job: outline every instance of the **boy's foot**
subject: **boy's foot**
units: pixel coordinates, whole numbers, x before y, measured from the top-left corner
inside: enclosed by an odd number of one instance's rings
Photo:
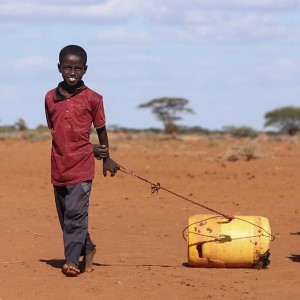
[[[68,277],[76,277],[80,272],[80,271],[77,267],[77,266],[72,263],[68,262],[69,263],[64,264],[62,268],[62,270],[63,274],[67,276]]]
[[[89,253],[84,257],[83,262],[83,271],[86,272],[92,272],[93,270],[93,260],[95,253],[96,255],[96,250],[94,247],[94,250]]]

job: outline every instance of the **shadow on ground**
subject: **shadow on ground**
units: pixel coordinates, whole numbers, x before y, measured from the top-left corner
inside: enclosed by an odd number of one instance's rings
[[[300,255],[296,254],[292,254],[292,255],[288,257],[288,258],[294,262],[296,262],[300,263]]]
[[[92,265],[99,267],[153,267],[172,268],[176,268],[184,266],[187,267],[188,265],[183,264],[182,266],[176,265],[169,265],[149,264],[138,264],[140,265],[134,264],[130,265],[126,264],[103,264],[94,262],[94,264]],[[52,266],[50,267],[61,269],[66,260],[62,259],[40,259],[39,261],[46,264]]]
[[[57,268],[61,269],[65,262],[65,260],[63,259],[47,259],[49,260],[44,259],[40,259],[39,261],[47,264],[48,265],[52,266],[53,268]]]

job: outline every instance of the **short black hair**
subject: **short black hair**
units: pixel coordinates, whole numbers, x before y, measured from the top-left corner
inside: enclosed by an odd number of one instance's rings
[[[63,58],[64,57],[71,54],[79,56],[83,58],[85,66],[87,62],[87,54],[85,50],[81,47],[77,45],[69,45],[62,48],[62,49],[59,54],[59,60],[60,64]]]

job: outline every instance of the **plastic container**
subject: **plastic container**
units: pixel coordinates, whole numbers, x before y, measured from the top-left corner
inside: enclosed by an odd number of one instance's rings
[[[188,247],[188,264],[195,267],[216,268],[223,268],[227,267],[234,268],[246,268],[263,267],[269,264],[269,255],[270,243],[272,239],[270,224],[267,218],[259,216],[236,216],[231,221],[219,215],[199,214],[190,217],[188,221],[188,227],[186,228]]]

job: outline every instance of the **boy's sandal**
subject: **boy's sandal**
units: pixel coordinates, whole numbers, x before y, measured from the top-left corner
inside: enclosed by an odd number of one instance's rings
[[[69,263],[67,263],[63,265],[62,270],[63,274],[69,277],[76,277],[80,272],[80,271],[76,266],[72,264],[72,265]]]

